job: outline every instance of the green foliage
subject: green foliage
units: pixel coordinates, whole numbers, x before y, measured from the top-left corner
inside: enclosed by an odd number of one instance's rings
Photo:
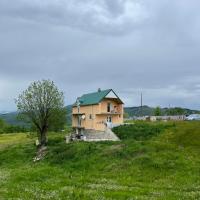
[[[155,116],[161,116],[161,108],[159,106],[155,108],[154,113]]]
[[[113,130],[117,135],[120,139],[131,139],[140,140],[140,141],[148,139],[161,133],[170,127],[174,127],[174,124],[170,124],[154,123],[156,124],[141,122],[136,122],[133,124],[124,125],[117,127],[113,128]]]
[[[199,189],[200,181],[199,177],[200,151],[200,122],[152,123],[141,122],[134,125],[138,128],[128,127],[138,133],[146,132],[146,135],[141,138],[132,136],[131,131],[121,142],[101,142],[95,143],[77,142],[66,144],[64,140],[65,133],[49,133],[49,144],[47,157],[39,163],[33,163],[32,159],[35,154],[34,140],[36,136],[32,138],[26,134],[8,134],[0,135],[0,195],[2,199],[75,199],[79,200],[112,199],[152,199],[159,200],[163,199],[167,200],[184,199],[200,199]],[[147,137],[149,128],[154,130],[158,129],[159,134],[151,134]],[[126,126],[119,128],[125,134]]]
[[[184,109],[179,107],[174,107],[176,108],[171,108],[167,110],[167,114],[169,115],[173,115],[171,116],[176,115],[182,115],[187,114],[185,110]]]
[[[43,80],[41,81],[33,82],[23,93],[19,95],[18,99],[16,99],[16,104],[22,118],[26,121],[31,123],[33,127],[37,130],[39,139],[41,145],[45,145],[47,141],[46,134],[48,130],[62,130],[66,122],[66,110],[64,104],[64,96],[62,92],[60,92],[53,82],[49,80]]]
[[[129,118],[129,114],[126,112],[124,112],[124,117],[123,115],[124,119],[125,119]]]
[[[18,126],[8,125],[3,129],[3,133],[23,133],[31,131],[27,128],[22,126]]]
[[[5,121],[2,119],[0,119],[0,133],[3,133],[4,129],[5,129],[6,125]]]
[[[196,113],[199,113],[200,111],[196,110],[194,110],[183,108],[161,108],[161,111],[162,115],[181,115],[183,114],[188,115]],[[125,106],[124,111],[129,114],[130,117],[136,116],[140,116],[141,114],[141,107],[126,107]],[[155,108],[147,106],[143,106],[142,109],[143,115],[147,116],[151,116],[154,115]]]
[[[180,122],[178,127],[175,128],[174,133],[176,133],[172,135],[171,141],[180,147],[184,148],[185,147],[199,148],[200,134],[200,129],[199,131],[200,123],[199,121],[194,121],[191,123],[187,123],[187,127],[186,124],[186,122]]]
[[[29,129],[23,126],[16,126],[8,124],[2,119],[0,119],[0,133],[15,133],[28,132],[29,130]]]

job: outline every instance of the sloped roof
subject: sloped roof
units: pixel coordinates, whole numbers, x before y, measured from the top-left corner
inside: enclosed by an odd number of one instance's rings
[[[118,97],[118,101],[123,104],[123,103],[120,99],[112,89],[108,89],[106,90],[102,90],[97,92],[81,95],[83,96],[79,97],[80,106],[93,105],[100,103],[102,99],[106,97],[111,91]],[[72,106],[76,106],[76,102],[75,104]]]

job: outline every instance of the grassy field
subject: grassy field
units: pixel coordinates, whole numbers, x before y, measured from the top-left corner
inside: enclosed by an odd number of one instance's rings
[[[50,133],[47,158],[35,164],[32,160],[35,155],[34,136],[22,133],[18,134],[0,134],[0,199],[24,200],[35,199],[39,200],[42,199],[79,199],[84,200],[97,199],[101,200],[106,199],[140,199],[142,200],[167,199],[171,200],[176,199],[200,199],[200,122],[154,123],[139,123],[113,129],[122,140],[119,142],[106,142],[92,143],[80,142],[65,144],[64,137],[64,133]]]

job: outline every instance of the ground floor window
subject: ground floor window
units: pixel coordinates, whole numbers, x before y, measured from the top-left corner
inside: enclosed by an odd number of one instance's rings
[[[110,123],[112,122],[112,117],[110,116],[107,117],[107,122],[111,122]]]

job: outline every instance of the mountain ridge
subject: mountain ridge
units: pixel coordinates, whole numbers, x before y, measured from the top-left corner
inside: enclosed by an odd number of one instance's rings
[[[142,110],[141,107],[134,106],[136,107],[124,107],[124,112],[128,114],[127,117],[139,116],[143,115],[144,116],[149,116],[154,115],[154,111],[155,109],[154,107],[146,106],[146,105],[142,107]],[[27,125],[23,122],[17,119],[18,112],[16,111],[12,111],[14,112],[4,113],[0,113],[0,119],[2,119],[6,121],[8,123],[12,125],[18,125],[25,126]],[[199,110],[195,110],[186,108],[175,107],[177,108],[168,108],[164,107],[166,108],[160,108],[161,114],[162,115],[168,115],[170,109],[178,109],[182,111],[182,114],[188,115],[200,112]],[[68,105],[67,107],[66,105],[67,113],[67,117],[66,115],[68,125],[71,125],[71,121],[72,105]]]
[[[154,114],[155,110],[155,107],[150,107],[146,105],[145,105],[141,107],[124,107],[124,112],[128,114],[129,117],[138,116],[151,116],[156,114]],[[163,115],[188,115],[196,113],[199,113],[199,110],[195,110],[191,109],[178,107],[169,108],[163,107],[165,108],[160,108],[160,114]]]

